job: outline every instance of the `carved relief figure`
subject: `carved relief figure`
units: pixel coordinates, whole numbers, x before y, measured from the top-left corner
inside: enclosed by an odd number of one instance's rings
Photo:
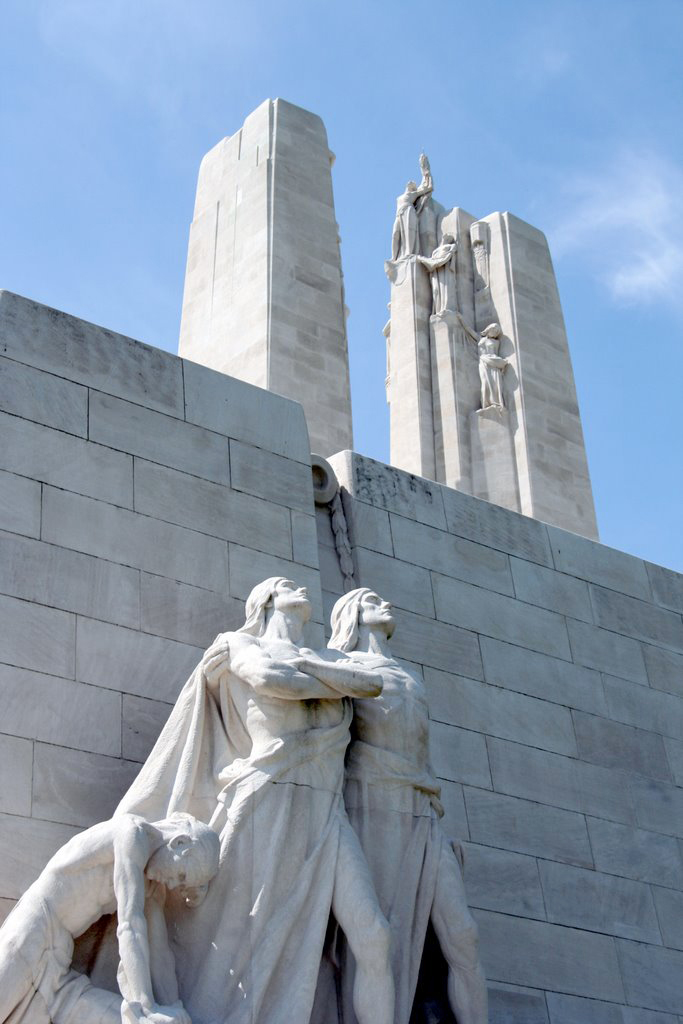
[[[349,697],[372,696],[381,691],[381,679],[372,669],[331,650],[320,656],[298,646],[312,609],[305,589],[284,578],[274,577],[254,588],[246,603],[246,622],[239,632],[220,634],[188,681],[152,753],[120,807],[148,815],[160,808],[187,808],[221,832],[221,862],[210,900],[186,915],[175,932],[181,997],[196,1024],[215,1021],[247,1024],[309,1020],[331,908],[359,962],[353,1001],[361,1024],[393,1024],[393,984],[389,960],[389,928],[380,911],[358,840],[344,811],[342,786],[351,712]]]
[[[425,204],[433,191],[433,183],[427,157],[422,153],[420,160],[423,175],[420,187],[412,180],[407,183],[405,191],[397,199],[396,215],[392,233],[392,240],[391,259],[395,260],[411,255],[420,255],[420,244],[418,230],[418,212],[422,212]]]
[[[459,1024],[487,1024],[487,991],[478,956],[477,928],[467,906],[459,863],[438,821],[443,811],[438,799],[440,791],[429,765],[429,716],[423,681],[393,657],[389,642],[395,627],[390,604],[368,588],[359,588],[342,597],[333,607],[330,646],[348,653],[362,665],[370,658],[377,659],[384,686],[376,699],[354,699],[353,741],[348,754],[345,799],[350,819],[361,841],[382,908],[389,920],[392,932],[392,959],[396,990],[396,1024],[409,1024],[428,922],[432,924],[448,967],[448,998]],[[352,1021],[345,984],[344,1021]]]
[[[219,839],[213,830],[183,813],[151,824],[136,816],[125,814],[76,835],[52,857],[37,880],[28,888],[0,930],[0,1022],[11,1018],[12,1024],[48,1024],[52,1021],[95,1021],[99,1024],[119,1024],[122,1018],[132,1024],[191,1024],[179,996],[174,960],[169,947],[164,912],[167,890],[179,890],[190,905],[198,906],[218,867]],[[94,987],[86,976],[71,969],[74,939],[105,914],[118,913],[119,986],[124,999],[114,993]]]
[[[455,269],[455,262],[457,247],[457,242],[452,234],[444,234],[442,243],[432,253],[431,257],[419,257],[420,261],[429,273],[431,282],[433,299],[433,314],[440,315],[447,311],[456,309],[456,301],[455,286],[456,282]]]
[[[492,408],[505,409],[503,394],[503,374],[510,361],[499,355],[500,342],[502,335],[502,329],[498,323],[493,323],[486,327],[479,337],[469,326],[459,313],[458,318],[467,336],[477,344],[479,357],[479,373],[481,385],[481,409]]]

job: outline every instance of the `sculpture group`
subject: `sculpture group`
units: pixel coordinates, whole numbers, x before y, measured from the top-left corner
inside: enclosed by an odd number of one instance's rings
[[[388,643],[395,627],[390,605],[366,587],[349,592],[333,607],[331,645],[321,653],[299,646],[312,609],[305,589],[276,576],[255,587],[248,599],[243,628],[218,636],[188,680],[154,749],[112,818],[75,837],[54,856],[0,929],[0,1022],[15,1024],[113,1024],[120,1019],[130,1024],[275,1024],[280,1021],[338,1020],[362,1024],[409,1024],[427,926],[431,922],[448,966],[448,997],[459,1024],[485,1024],[486,987],[478,960],[476,928],[467,907],[459,863],[440,825],[439,788],[429,768],[427,704],[422,680],[393,657]],[[118,994],[98,987],[71,967],[75,939],[103,914],[118,912]],[[330,943],[330,914],[338,927],[336,975],[320,969],[326,942]]]

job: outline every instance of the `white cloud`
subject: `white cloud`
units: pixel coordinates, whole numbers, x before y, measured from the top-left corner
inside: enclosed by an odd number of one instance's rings
[[[549,232],[552,250],[557,258],[580,257],[608,288],[614,300],[627,305],[669,298],[677,304],[683,285],[683,169],[654,152],[614,152],[609,162],[590,175],[581,173],[563,184],[559,197],[563,207],[562,213]]]

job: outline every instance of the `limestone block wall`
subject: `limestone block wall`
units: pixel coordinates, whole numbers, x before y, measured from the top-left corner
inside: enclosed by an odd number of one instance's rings
[[[55,850],[77,831],[109,816],[149,751],[185,679],[217,633],[243,623],[243,600],[255,583],[272,574],[290,575],[309,586],[315,610],[310,642],[321,642],[321,599],[308,437],[301,405],[6,292],[0,294],[0,828],[0,918],[4,916]]]
[[[466,887],[481,930],[482,956],[491,988],[491,1021],[534,1024],[681,1024],[683,1011],[683,576],[521,515],[349,452],[331,459],[342,486],[359,585],[371,586],[394,603],[397,621],[394,650],[422,672],[431,698],[433,765],[443,785],[449,832],[466,840]],[[318,511],[325,614],[342,591],[325,511]]]

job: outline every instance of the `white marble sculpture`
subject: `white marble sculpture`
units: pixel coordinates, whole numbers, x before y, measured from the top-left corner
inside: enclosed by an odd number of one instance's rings
[[[381,679],[371,666],[331,650],[318,655],[298,645],[312,610],[305,589],[276,576],[255,587],[246,603],[246,623],[239,632],[221,634],[207,652],[181,693],[153,751],[119,808],[150,816],[181,808],[211,822],[221,835],[221,863],[208,901],[187,913],[175,931],[180,995],[194,1023],[267,1024],[288,1020],[305,1023],[310,1019],[330,909],[334,914],[356,956],[354,1011],[362,1024],[394,1024],[394,990],[389,956],[390,932],[379,907],[359,843],[345,813],[342,792],[351,710],[347,697],[372,697],[381,691]]]
[[[391,259],[395,261],[407,256],[420,254],[420,244],[418,216],[426,213],[425,205],[433,191],[433,182],[427,157],[422,153],[420,160],[422,179],[419,187],[414,181],[408,181],[405,190],[397,199],[396,215],[392,233]]]
[[[453,235],[446,233],[443,237],[442,243],[433,250],[431,257],[418,257],[420,261],[430,275],[433,299],[433,314],[441,315],[448,311],[454,311],[456,307],[455,280],[455,260],[457,248],[457,243]]]
[[[339,599],[333,608],[330,646],[349,654],[360,665],[378,659],[383,683],[382,694],[372,699],[354,699],[353,741],[348,755],[345,797],[348,813],[363,847],[381,906],[389,920],[392,932],[392,959],[396,990],[396,1024],[409,1024],[427,927],[430,920],[448,966],[448,998],[459,1024],[487,1024],[487,992],[479,957],[476,925],[468,909],[458,860],[440,825],[439,787],[429,768],[429,711],[423,681],[392,656],[389,641],[395,627],[390,605],[370,589],[359,588]],[[345,1022],[354,1020],[348,1002],[348,985],[343,984]]]
[[[53,856],[37,880],[28,888],[0,930],[0,1021],[15,1024],[89,1024],[118,1024],[122,1019],[130,1024],[190,1024],[190,1019],[179,998],[174,959],[168,943],[164,910],[167,890],[181,890],[189,906],[198,906],[218,868],[219,840],[214,830],[183,813],[151,824],[137,816],[126,814],[94,826],[73,838]],[[93,986],[87,976],[71,969],[75,939],[103,916],[118,912],[119,985],[122,996]]]
[[[467,336],[477,345],[479,358],[479,373],[481,385],[481,409],[489,408],[504,409],[505,405],[503,394],[503,374],[509,364],[509,360],[499,355],[499,349],[502,336],[502,329],[498,323],[493,323],[488,326],[478,335],[472,330],[459,313],[458,318]]]

